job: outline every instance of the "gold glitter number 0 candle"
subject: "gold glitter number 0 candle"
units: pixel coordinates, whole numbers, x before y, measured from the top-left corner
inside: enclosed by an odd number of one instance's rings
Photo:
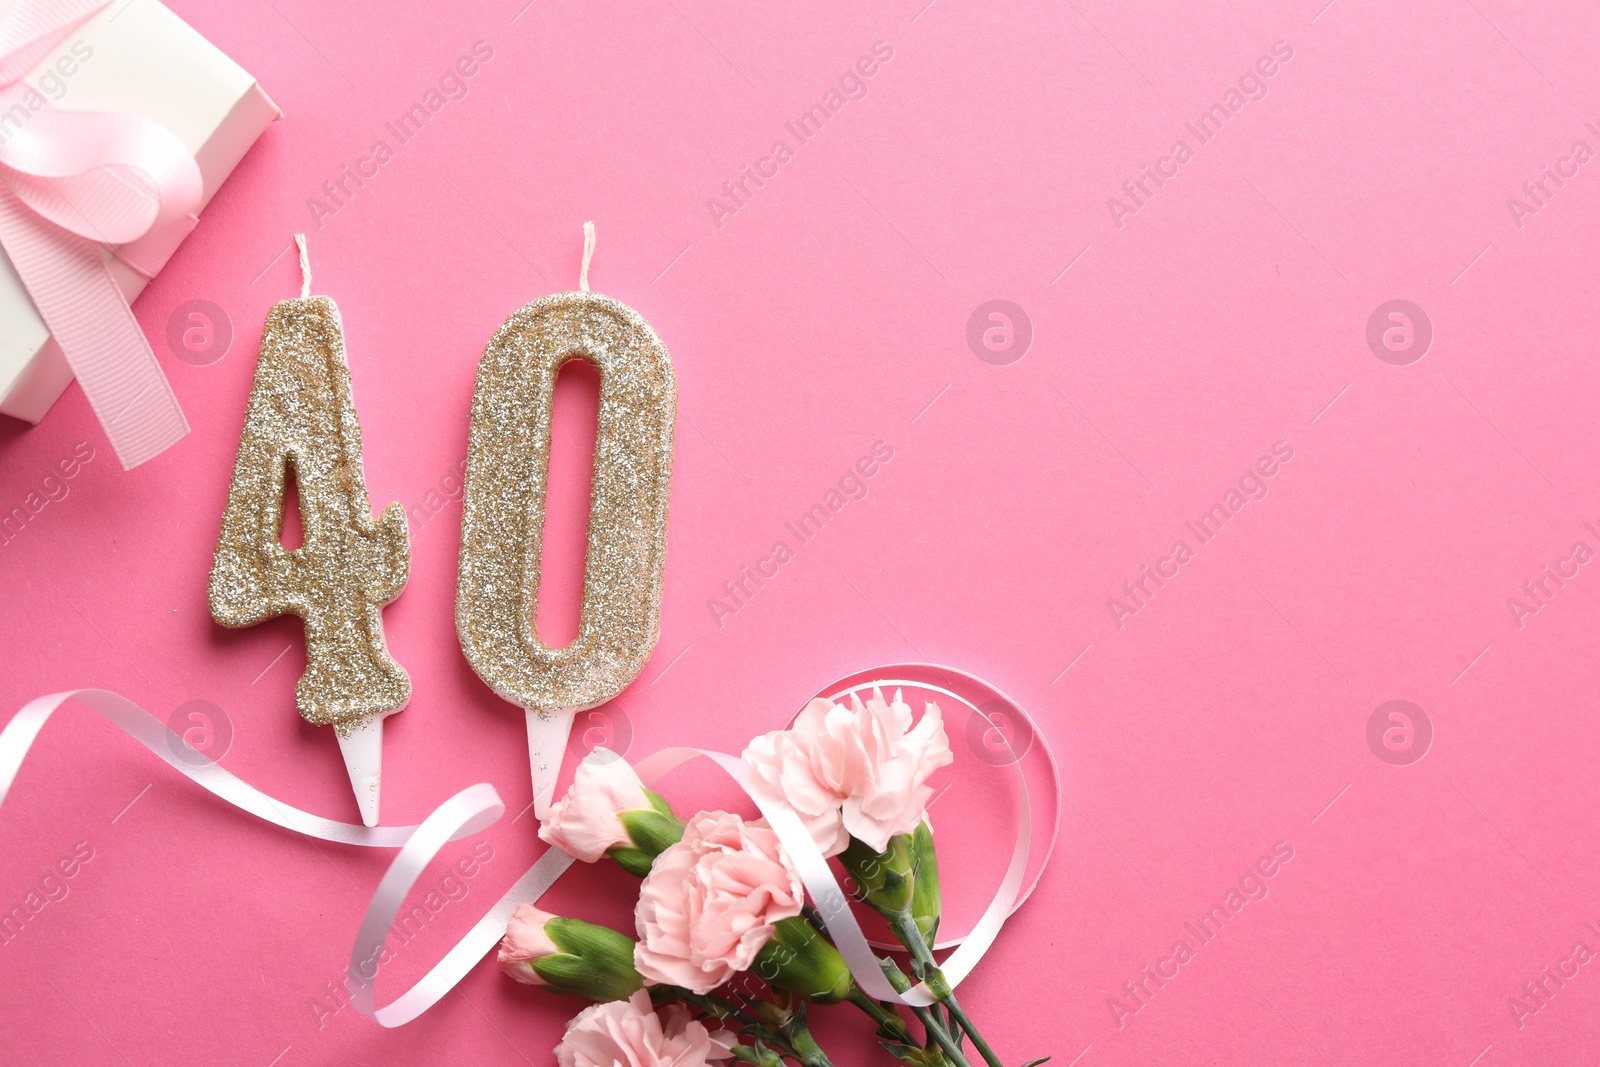
[[[500,326],[480,359],[472,408],[456,613],[458,635],[470,665],[496,693],[526,710],[536,815],[547,812],[574,713],[600,705],[615,696],[639,674],[657,639],[675,411],[675,384],[669,354],[649,324],[631,307],[588,290],[587,275],[593,248],[593,225],[588,223],[579,291],[550,295],[522,307]],[[601,383],[579,634],[566,648],[554,649],[542,643],[535,629],[551,439],[551,414],[556,378],[563,363],[580,358],[597,368]]]
[[[400,595],[410,570],[408,533],[401,505],[392,502],[374,523],[361,467],[361,432],[353,402],[338,308],[329,297],[309,295],[310,277],[303,236],[297,235],[304,281],[300,298],[276,303],[268,314],[209,584],[209,608],[223,626],[245,627],[288,612],[304,619],[307,666],[296,687],[296,704],[307,721],[335,726],[365,825],[377,825],[383,717],[405,706],[411,693],[408,674],[387,652],[380,609]],[[287,479],[293,477],[298,495],[304,543],[290,551],[281,542]]]

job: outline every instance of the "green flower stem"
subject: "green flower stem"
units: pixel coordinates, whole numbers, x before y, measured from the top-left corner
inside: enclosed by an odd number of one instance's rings
[[[941,1021],[936,1004],[933,1009],[912,1007],[912,1012],[922,1024],[929,1037],[937,1043],[953,1067],[972,1067],[962,1049],[959,1037],[951,1035],[955,1026],[948,1027]],[[920,930],[909,907],[905,907],[896,914],[885,914],[898,933],[902,925],[914,931],[934,973],[930,986],[945,1002],[948,1010],[954,997],[937,972],[937,967],[921,938]],[[897,1026],[899,1032],[907,1034],[904,1043],[910,1044],[909,1033],[900,1017],[871,999],[852,983],[852,991],[847,999],[872,1017],[881,1026]],[[886,957],[880,957],[879,962],[894,987],[901,993],[910,988],[910,984],[899,967]],[[817,909],[808,904],[803,909],[804,918],[819,932],[826,930],[826,925]],[[987,1048],[964,1017],[960,1016],[962,1026],[982,1052]],[[991,1067],[1003,1067],[990,1053],[985,1053]]]
[[[934,1001],[927,1009],[933,1013],[934,1019],[938,1019],[940,1025],[950,1032],[950,1038],[955,1041],[955,1048],[960,1048],[964,1057],[967,1049],[962,1048],[962,1029],[950,1014],[950,1008],[942,1001]],[[922,981],[927,977],[921,966],[914,963],[912,967],[912,976],[918,981]]]
[[[973,1067],[943,1025],[929,1009],[924,1007],[911,1007],[912,1011],[923,1025],[926,1032],[937,1043],[947,1059],[956,1067]]]
[[[846,999],[857,1006],[877,1023],[880,1037],[910,1045],[915,1044],[903,1019],[891,1010],[865,994],[852,981],[851,992]],[[940,1045],[952,1067],[972,1067],[961,1052],[959,1039],[951,1035],[934,1013],[922,1008],[912,1008],[913,1013],[922,1023],[930,1038]],[[880,964],[898,991],[903,992],[911,986],[898,967],[888,958],[879,958]],[[808,903],[803,910],[804,917],[819,932],[827,929],[820,913]]]
[[[946,1059],[955,1067],[973,1067],[958,1044],[933,1011],[926,1007],[910,1006],[913,1013],[921,1023],[926,1033],[942,1050]],[[911,987],[911,983],[893,960],[887,957],[878,957],[879,965],[892,986],[899,992],[904,993]]]
[[[938,1000],[931,1007],[932,1012],[948,1030],[958,1047],[963,1047],[964,1031],[950,1011],[947,1000]],[[950,996],[950,991],[943,980],[942,972],[938,972],[936,977],[930,975],[929,969],[921,961],[913,960],[912,965],[912,973],[917,981],[927,981],[931,976],[930,991],[941,996]]]
[[[990,1067],[999,1067],[1000,1062],[997,1056],[984,1040],[972,1024],[970,1019],[953,997],[946,1002],[946,1008],[956,1023],[971,1039]]]
[[[965,1032],[950,1013],[947,1005],[940,1003],[933,1006],[934,1013],[950,1032],[958,1047],[962,1047]]]
[[[1004,1067],[1002,1062],[989,1046],[961,1007],[953,992],[946,984],[931,951],[928,947],[917,924],[911,919],[896,919],[891,925],[897,937],[908,949],[924,974],[924,979],[943,1003],[955,1021],[971,1040],[989,1067]]]
[[[858,987],[854,987],[848,998],[849,1002],[857,1006],[877,1024],[879,1036],[887,1040],[895,1041],[905,1044],[912,1044],[912,1039],[909,1029],[902,1018],[888,1007],[870,997]]]

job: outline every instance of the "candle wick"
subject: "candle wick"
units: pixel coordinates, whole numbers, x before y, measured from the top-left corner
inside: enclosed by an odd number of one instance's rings
[[[592,221],[586,221],[583,226],[585,240],[580,275],[580,287],[583,292],[591,292],[588,277],[589,268],[594,254],[596,242],[596,234],[595,227]]]
[[[304,299],[310,297],[311,275],[306,240],[304,234],[294,234],[294,241],[298,248],[300,265],[302,276],[302,282],[300,298]]]

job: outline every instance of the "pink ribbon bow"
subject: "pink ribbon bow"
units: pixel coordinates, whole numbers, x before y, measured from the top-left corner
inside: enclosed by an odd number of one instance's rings
[[[125,470],[153,458],[187,433],[189,428],[173,391],[107,265],[102,246],[150,277],[194,225],[204,189],[198,165],[177,136],[149,119],[132,114],[64,111],[49,107],[39,93],[21,79],[68,34],[110,0],[18,0],[0,23],[0,243],[80,384]]]

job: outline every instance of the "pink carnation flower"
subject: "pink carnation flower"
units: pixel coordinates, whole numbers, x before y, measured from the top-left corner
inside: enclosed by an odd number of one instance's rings
[[[633,768],[622,757],[598,747],[577,766],[573,782],[565,796],[552,807],[539,828],[539,838],[584,862],[593,863],[604,857],[609,849],[618,845],[630,845],[631,841],[617,816],[621,812],[650,809],[651,805],[642,783]]]
[[[639,943],[635,950],[635,968],[649,981],[680,986],[703,995],[747,968],[772,936],[774,923],[801,913],[804,887],[780,849],[776,834],[762,823],[747,823],[737,815],[716,811],[699,813],[688,821],[682,840],[660,853],[642,887],[635,914]]]
[[[810,701],[790,728],[756,737],[742,755],[760,779],[799,814],[825,857],[843,852],[852,835],[878,852],[886,850],[889,838],[915,829],[935,791],[925,783],[934,771],[954,761],[938,705],[929,702],[921,719],[912,724],[912,711],[897,691],[891,703],[877,689],[864,705],[855,695],[849,708],[820,698]]]
[[[560,1067],[704,1067],[710,1061],[727,1059],[737,1038],[727,1030],[710,1031],[699,1021],[692,1019],[684,1005],[673,1004],[653,1011],[648,991],[640,990],[627,999],[588,1006],[571,1021],[561,1042],[554,1050]]]

